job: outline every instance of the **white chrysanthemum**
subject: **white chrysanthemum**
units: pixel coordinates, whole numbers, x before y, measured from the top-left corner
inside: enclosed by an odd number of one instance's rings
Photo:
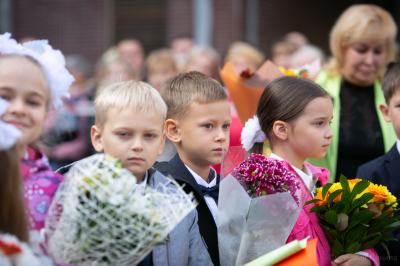
[[[257,116],[253,116],[255,117],[249,119],[245,124],[245,126],[242,131],[241,136],[243,148],[247,151],[251,149],[253,147],[254,143],[258,143],[256,142],[262,143],[268,140],[267,136],[265,134],[262,130]]]
[[[144,193],[132,193],[136,185],[136,179],[127,169],[121,169],[121,162],[103,154],[97,154],[76,163],[67,174],[65,179],[58,189],[50,208],[46,221],[46,233],[49,239],[48,244],[48,251],[56,263],[80,265],[134,265],[139,262],[190,212],[195,209],[195,205],[192,201],[194,195],[188,195],[177,185],[158,183],[157,187],[153,189],[147,187]]]
[[[11,33],[7,33],[0,35],[0,53],[9,54],[25,55],[34,58],[42,67],[45,73],[50,91],[51,98],[51,102],[55,109],[59,109],[62,105],[62,97],[69,97],[68,91],[74,80],[73,76],[69,72],[65,67],[66,63],[63,54],[58,50],[54,50],[47,42],[47,40],[40,40],[28,42],[22,45],[17,43],[14,39],[11,39]]]
[[[2,115],[6,112],[9,106],[9,105],[8,101],[4,100],[5,99],[0,98],[0,151],[10,149],[22,135],[22,133],[19,129],[12,125],[1,120]]]

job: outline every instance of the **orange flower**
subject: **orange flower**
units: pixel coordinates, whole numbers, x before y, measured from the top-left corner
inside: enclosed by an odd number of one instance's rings
[[[302,72],[304,73],[301,73],[300,77],[303,78],[308,78],[309,76],[307,72]]]
[[[319,201],[315,203],[315,204],[319,206],[323,206],[327,204],[327,201],[328,197],[329,196],[325,195],[325,199],[323,200],[322,197],[322,188],[317,194],[314,199],[319,199],[323,201],[321,201]]]
[[[371,183],[368,188],[367,187],[368,192],[375,194],[374,198],[371,200],[377,202],[387,201],[389,197],[389,192],[385,186],[380,185],[376,185]]]
[[[392,210],[392,208],[388,208],[390,209],[387,209],[384,213],[388,212]],[[389,215],[389,217],[393,217],[394,215],[394,213],[393,213]]]

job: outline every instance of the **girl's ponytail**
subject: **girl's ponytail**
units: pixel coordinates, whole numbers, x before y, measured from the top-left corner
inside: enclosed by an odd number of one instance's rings
[[[258,143],[254,143],[253,147],[250,149],[249,153],[261,154],[260,155],[264,152],[263,151],[264,143],[262,143],[256,142]]]

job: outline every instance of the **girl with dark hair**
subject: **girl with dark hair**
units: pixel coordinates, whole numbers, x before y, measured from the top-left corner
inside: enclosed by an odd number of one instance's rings
[[[307,79],[285,76],[277,79],[270,83],[263,92],[256,111],[257,116],[247,122],[242,134],[243,147],[251,153],[262,154],[263,142],[269,139],[272,152],[268,159],[278,160],[292,173],[302,179],[310,191],[314,192],[313,176],[317,177],[322,186],[328,181],[329,173],[328,169],[314,167],[304,161],[309,158],[320,159],[324,157],[329,147],[333,135],[329,124],[333,117],[333,106],[332,99],[325,90],[315,83]],[[300,240],[310,236],[309,241],[318,237],[317,252],[318,265],[331,265],[331,251],[327,240],[319,224],[319,217],[314,213],[308,212],[315,204],[309,204],[304,207],[287,241]],[[350,265],[379,265],[379,260],[375,251],[371,249],[364,251],[361,255],[349,254],[336,258],[332,264]],[[308,200],[313,199],[311,194]]]

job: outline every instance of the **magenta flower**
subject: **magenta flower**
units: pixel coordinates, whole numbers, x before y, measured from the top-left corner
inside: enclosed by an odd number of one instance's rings
[[[300,185],[298,181],[296,181],[296,176],[293,174],[277,160],[271,160],[262,155],[254,154],[250,154],[249,158],[241,163],[238,167],[234,168],[232,175],[242,184],[249,193],[251,197],[256,197],[284,192],[290,192],[299,206],[299,200],[295,192],[300,189]]]

